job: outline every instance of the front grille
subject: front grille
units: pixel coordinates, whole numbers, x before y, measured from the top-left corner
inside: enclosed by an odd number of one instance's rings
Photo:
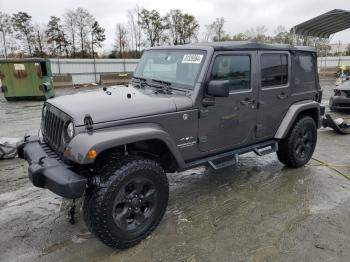
[[[68,116],[61,111],[54,107],[47,104],[46,107],[46,113],[45,118],[43,115],[42,122],[42,132],[45,140],[49,145],[52,149],[58,152],[62,152],[64,145],[65,147],[64,142],[63,133],[65,125],[66,124],[68,120]]]
[[[55,159],[64,166],[67,167],[69,166],[64,162],[63,162],[59,155],[53,150],[51,148],[45,141],[41,140],[39,142],[42,148],[48,156],[49,157]]]

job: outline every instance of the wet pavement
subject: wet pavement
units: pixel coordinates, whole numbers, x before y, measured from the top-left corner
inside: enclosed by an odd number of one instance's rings
[[[33,187],[27,177],[27,163],[18,159],[0,161],[0,261],[186,261],[190,262],[199,261],[350,261],[350,179],[350,158],[349,154],[350,136],[342,136],[329,129],[321,129],[314,158],[307,166],[297,169],[289,169],[280,164],[274,154],[258,158],[252,153],[240,157],[240,163],[236,166],[217,171],[201,167],[181,173],[169,174],[170,188],[170,197],[168,209],[161,223],[152,235],[135,247],[122,251],[109,248],[105,246],[86,230],[80,211],[77,216],[77,225],[71,225],[68,221],[67,215],[70,203],[48,191]],[[25,133],[35,133],[40,121],[40,111],[42,102],[30,102],[8,103],[0,95],[0,137],[21,137]],[[325,105],[332,92],[334,80],[322,81]],[[58,95],[77,90],[59,89]],[[350,114],[340,114],[349,119]]]

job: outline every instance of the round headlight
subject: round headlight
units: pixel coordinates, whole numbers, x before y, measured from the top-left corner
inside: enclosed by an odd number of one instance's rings
[[[42,112],[44,119],[46,117],[47,109],[46,105],[45,104],[42,110]]]
[[[69,138],[73,138],[74,134],[74,126],[72,122],[70,122],[67,126],[67,127],[66,131]]]

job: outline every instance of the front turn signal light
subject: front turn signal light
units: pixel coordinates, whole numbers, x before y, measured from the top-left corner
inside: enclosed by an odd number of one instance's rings
[[[95,159],[97,155],[97,154],[96,150],[92,149],[90,150],[89,150],[88,154],[88,158],[93,159]]]

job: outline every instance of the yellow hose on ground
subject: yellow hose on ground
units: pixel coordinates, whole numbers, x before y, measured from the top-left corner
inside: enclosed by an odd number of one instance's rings
[[[323,161],[313,157],[312,159],[317,162],[321,164],[317,165],[313,165],[316,166],[325,166],[332,170],[336,172],[345,178],[350,181],[350,177],[336,169],[336,167],[341,167],[350,168],[350,165],[335,164],[329,163]],[[313,164],[308,164],[311,165]]]

